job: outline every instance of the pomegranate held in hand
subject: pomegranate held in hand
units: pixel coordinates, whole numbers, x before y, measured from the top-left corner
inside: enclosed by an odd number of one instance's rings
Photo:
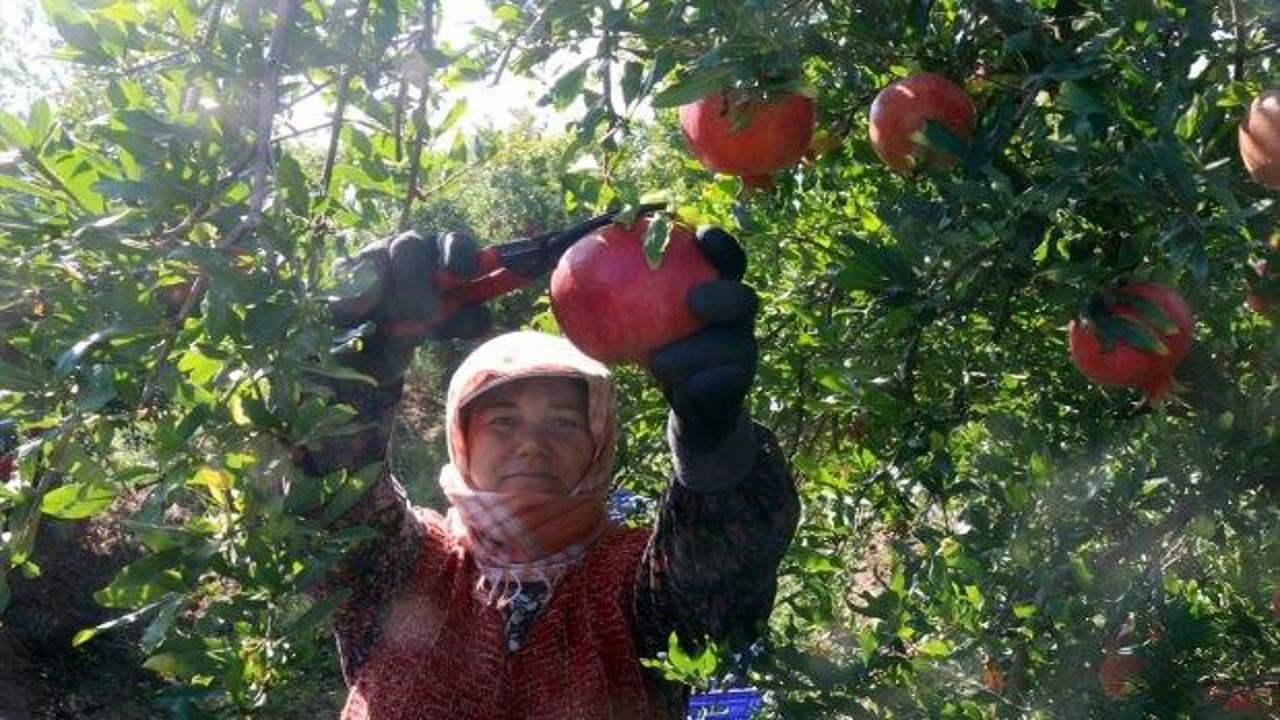
[[[880,159],[898,173],[909,174],[921,165],[945,167],[956,162],[953,157],[919,142],[917,138],[925,132],[927,121],[932,120],[944,126],[957,135],[966,139],[971,138],[975,129],[975,108],[969,96],[957,85],[948,79],[934,73],[922,72],[896,81],[882,89],[873,101],[870,112],[870,137],[873,148]]]
[[[686,298],[691,287],[719,278],[718,272],[703,255],[691,230],[675,224],[658,268],[649,267],[642,241],[650,220],[641,217],[632,227],[612,224],[576,242],[563,256],[551,276],[551,308],[564,334],[584,353],[606,363],[632,362],[645,365],[654,350],[698,330],[703,324],[687,307]]]
[[[1247,170],[1254,181],[1266,187],[1280,190],[1280,89],[1271,89],[1253,100],[1239,127],[1238,134],[1239,151]]]
[[[1107,344],[1093,322],[1074,320],[1069,325],[1069,348],[1073,363],[1090,381],[1099,384],[1137,387],[1142,390],[1148,404],[1156,404],[1172,389],[1172,373],[1190,351],[1193,325],[1189,306],[1177,292],[1161,286],[1147,283],[1132,283],[1111,290],[1104,294],[1111,315],[1129,320],[1146,329],[1164,346],[1164,354],[1140,349],[1118,338]],[[1161,324],[1132,304],[1126,304],[1126,296],[1139,298],[1163,313],[1167,322]]]
[[[749,187],[769,186],[772,173],[798,163],[809,147],[814,128],[815,108],[813,100],[800,94],[789,93],[768,102],[745,100],[731,90],[708,95],[696,102],[682,106],[679,112],[681,128],[692,153],[710,171],[740,176]]]

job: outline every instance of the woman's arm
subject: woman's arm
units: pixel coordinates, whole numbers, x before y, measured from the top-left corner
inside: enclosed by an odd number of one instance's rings
[[[741,283],[747,258],[734,238],[716,227],[698,231],[699,247],[720,273],[720,279],[694,287],[685,299],[690,310],[707,324],[702,329],[653,353],[649,366],[671,408],[668,420],[668,438],[676,473],[664,497],[656,527],[639,567],[635,595],[636,629],[642,652],[648,656],[666,649],[670,632],[675,631],[685,649],[701,646],[706,639],[733,644],[756,639],[763,630],[776,594],[777,567],[795,531],[800,511],[792,474],[770,431],[750,422],[744,402],[754,379],[759,354],[752,330],[759,300],[752,289]]]
[[[778,567],[799,522],[799,503],[791,471],[770,430],[744,420],[718,451],[697,453],[672,442],[677,471],[663,499],[653,534],[638,570],[635,600],[637,638],[642,656],[651,656],[667,649],[669,634],[674,631],[687,651],[702,646],[707,638],[741,648],[763,634],[775,599]]]
[[[331,403],[347,405],[357,411],[350,431],[328,436],[295,451],[295,462],[306,475],[318,479],[341,471],[359,496],[348,508],[313,513],[327,533],[361,526],[371,531],[344,554],[312,594],[323,597],[338,592],[345,594],[332,617],[346,679],[351,682],[377,641],[386,609],[431,544],[424,522],[411,508],[386,459],[406,369],[417,346],[426,338],[473,336],[487,325],[487,312],[481,306],[468,306],[447,317],[438,317],[439,296],[432,282],[438,267],[465,278],[474,270],[475,247],[469,240],[452,234],[427,239],[411,232],[366,247],[345,269],[347,293],[330,300],[331,317],[338,327],[357,327],[368,323],[373,331],[359,342],[348,344],[334,356],[338,364],[361,373],[372,381],[324,378]],[[331,503],[350,503],[350,493],[339,491]]]

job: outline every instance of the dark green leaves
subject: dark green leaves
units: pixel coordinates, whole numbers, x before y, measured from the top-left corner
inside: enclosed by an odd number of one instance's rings
[[[904,256],[895,248],[877,245],[853,236],[843,238],[843,244],[850,252],[848,259],[835,269],[834,281],[837,287],[847,290],[857,290],[879,294],[911,288],[915,282],[913,271]]]
[[[647,262],[652,269],[657,269],[660,264],[667,245],[672,227],[672,221],[666,213],[658,213],[651,216],[643,237],[643,248]]]
[[[1110,351],[1118,342],[1142,351],[1159,355],[1166,355],[1170,351],[1162,341],[1159,334],[1142,322],[1128,316],[1117,314],[1104,307],[1092,307],[1086,315],[1087,319],[1097,328],[1099,338],[1105,351]]]
[[[716,66],[687,72],[670,85],[655,95],[653,99],[653,107],[658,108],[678,107],[699,100],[724,88],[733,76],[733,68],[729,66]]]
[[[584,61],[561,75],[552,86],[547,94],[542,100],[543,105],[548,103],[558,110],[565,109],[582,95],[589,65],[589,61]]]

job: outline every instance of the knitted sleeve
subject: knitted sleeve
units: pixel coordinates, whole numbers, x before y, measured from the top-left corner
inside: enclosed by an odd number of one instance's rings
[[[791,471],[771,431],[755,423],[754,460],[740,480],[729,485],[719,478],[711,484],[683,474],[700,472],[699,467],[714,467],[713,463],[677,463],[677,472],[683,475],[670,483],[661,505],[655,528],[638,570],[635,598],[636,635],[642,658],[666,651],[669,634],[675,630],[686,650],[693,650],[709,638],[736,647],[760,637],[771,612],[777,585],[777,568],[795,531],[799,514],[799,502]],[[712,486],[724,489],[698,489]]]
[[[422,553],[428,549],[427,534],[422,518],[412,511],[401,485],[384,465],[377,480],[360,501],[341,517],[334,529],[363,526],[372,530],[370,537],[348,551],[324,583],[325,592],[343,591],[349,594],[337,607],[332,617],[332,626],[337,641],[343,673],[348,683],[353,681],[378,640],[386,611],[399,590],[406,584]]]

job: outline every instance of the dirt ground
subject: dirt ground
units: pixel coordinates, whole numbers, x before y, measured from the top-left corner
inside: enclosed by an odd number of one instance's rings
[[[141,626],[103,633],[77,649],[70,646],[76,632],[120,614],[97,605],[91,594],[109,583],[119,569],[139,556],[119,521],[134,512],[136,503],[123,500],[106,512],[82,523],[43,518],[32,559],[42,568],[39,577],[27,578],[15,570],[8,575],[12,588],[11,606],[0,616],[0,720],[131,720],[164,717],[149,701],[166,683],[140,666],[143,659],[137,648]],[[393,461],[398,475],[403,476],[415,502],[434,506],[444,501],[434,483],[443,454],[438,421],[444,411],[439,392],[429,392],[420,381],[407,386],[395,435]],[[335,653],[324,664],[282,689],[294,719],[336,717],[346,694]]]
[[[44,519],[33,556],[42,574],[30,579],[17,572],[9,574],[13,593],[11,605],[0,619],[0,720],[55,720],[89,718],[120,720],[155,717],[145,699],[161,685],[151,673],[141,668],[136,649],[137,631],[105,634],[78,648],[71,648],[71,639],[77,631],[108,619],[111,615],[92,600],[91,593],[109,582],[117,570],[137,555],[107,518],[78,523]]]

